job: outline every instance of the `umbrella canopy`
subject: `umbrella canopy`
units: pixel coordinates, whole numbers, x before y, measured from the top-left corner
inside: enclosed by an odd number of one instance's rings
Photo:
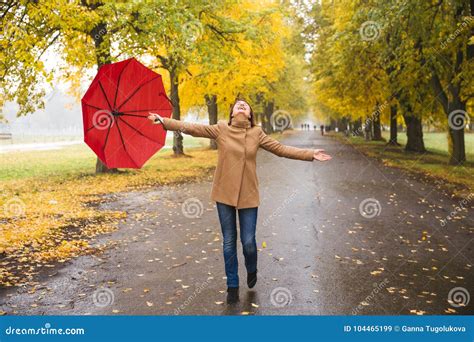
[[[147,118],[149,111],[158,113],[164,117],[171,117],[172,107],[170,101],[166,95],[161,76],[143,65],[135,59],[131,58],[127,60],[102,66],[81,101],[82,105],[84,133],[84,141],[108,168],[141,168],[145,162],[165,144],[166,132],[161,125],[153,125]]]

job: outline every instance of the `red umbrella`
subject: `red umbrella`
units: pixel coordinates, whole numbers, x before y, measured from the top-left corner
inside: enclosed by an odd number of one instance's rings
[[[147,118],[149,111],[157,112],[164,117],[170,117],[172,110],[171,102],[166,95],[161,76],[143,65],[135,59],[131,58],[127,60],[102,66],[82,99],[82,105],[84,132],[84,141],[108,168],[141,168],[145,162],[165,144],[166,132],[161,125],[153,125]]]

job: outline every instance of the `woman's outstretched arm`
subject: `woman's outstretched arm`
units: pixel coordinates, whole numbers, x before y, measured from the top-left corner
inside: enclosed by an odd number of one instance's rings
[[[332,158],[330,156],[324,153],[323,154],[324,150],[320,149],[304,149],[285,145],[267,135],[261,129],[259,137],[259,143],[260,147],[278,156],[293,159],[309,161],[317,160],[322,161],[330,160]]]
[[[192,123],[182,121],[168,118],[164,118],[154,113],[150,113],[150,115],[148,118],[157,124],[162,124],[166,130],[175,131],[179,131],[186,134],[196,137],[203,137],[213,139],[217,139],[219,132],[219,128],[217,124],[211,125]]]

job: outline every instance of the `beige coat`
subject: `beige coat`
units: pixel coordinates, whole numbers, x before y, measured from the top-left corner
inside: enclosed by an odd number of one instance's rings
[[[230,126],[226,120],[219,120],[217,124],[209,125],[191,123],[165,118],[163,123],[165,130],[177,131],[197,137],[203,137],[215,139],[218,147],[218,161],[214,176],[214,180],[211,195],[211,200],[240,208],[258,207],[259,203],[259,194],[256,167],[256,157],[258,148],[260,147],[278,156],[294,159],[313,161],[314,149],[303,149],[284,145],[265,134],[260,126],[250,127],[250,121],[233,119]]]

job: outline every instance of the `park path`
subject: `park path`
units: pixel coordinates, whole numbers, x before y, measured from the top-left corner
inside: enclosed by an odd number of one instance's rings
[[[297,131],[286,136],[282,142],[294,146],[326,149],[334,158],[326,163],[298,161],[279,158],[263,150],[258,153],[258,169],[261,197],[257,231],[259,280],[256,287],[250,291],[245,284],[246,277],[240,246],[239,251],[241,286],[239,305],[228,307],[225,303],[225,284],[220,230],[215,205],[208,199],[212,180],[112,195],[102,208],[126,210],[128,217],[118,230],[97,242],[110,242],[112,246],[99,256],[84,256],[70,262],[62,268],[43,276],[42,285],[34,289],[18,289],[2,299],[0,309],[9,313],[28,314],[103,314],[157,315],[192,314],[216,315],[227,314],[288,315],[379,314],[419,314],[472,313],[472,299],[466,307],[454,307],[448,303],[448,297],[456,293],[454,299],[474,294],[465,292],[474,288],[472,202],[445,225],[440,222],[460,204],[435,185],[397,169],[389,168],[361,154],[350,145],[312,131]]]

